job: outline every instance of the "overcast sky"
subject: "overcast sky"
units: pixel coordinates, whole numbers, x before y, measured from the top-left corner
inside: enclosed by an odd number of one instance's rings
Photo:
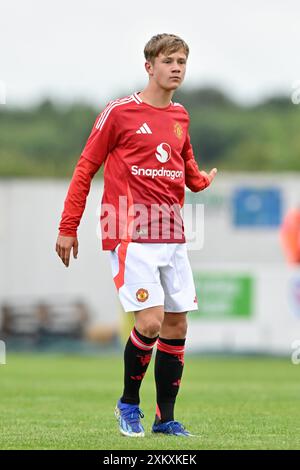
[[[6,105],[26,105],[47,96],[64,101],[85,100],[96,105],[140,89],[148,82],[144,68],[143,47],[153,34],[165,32],[174,33],[183,37],[190,46],[190,54],[184,87],[215,85],[230,93],[234,98],[244,102],[253,102],[273,93],[291,94],[293,82],[300,79],[300,2],[296,0],[191,0],[143,0],[111,1],[91,0],[0,0],[0,80],[6,84]]]

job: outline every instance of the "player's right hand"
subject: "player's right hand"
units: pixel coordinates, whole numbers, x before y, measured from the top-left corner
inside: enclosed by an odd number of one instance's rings
[[[67,236],[58,235],[57,241],[56,244],[56,251],[58,255],[67,268],[69,265],[70,258],[70,254],[73,247],[73,256],[76,260],[77,259],[78,251],[78,242],[77,237]]]

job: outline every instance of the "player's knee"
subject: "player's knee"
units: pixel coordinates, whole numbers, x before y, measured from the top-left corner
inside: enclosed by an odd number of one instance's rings
[[[177,339],[178,338],[185,338],[187,333],[187,322],[186,317],[180,318],[176,318],[176,317],[171,320],[172,321],[169,320],[166,326],[168,326],[167,327],[171,334],[176,334]]]
[[[161,327],[161,323],[159,320],[155,319],[150,319],[146,321],[139,325],[138,331],[144,336],[151,338],[156,337],[159,333]]]
[[[176,334],[181,338],[185,338],[187,333],[187,322],[184,318],[184,320],[179,321],[175,327],[176,331]]]

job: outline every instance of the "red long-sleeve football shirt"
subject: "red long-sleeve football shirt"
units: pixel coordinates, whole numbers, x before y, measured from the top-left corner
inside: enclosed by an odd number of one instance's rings
[[[92,178],[104,162],[104,189],[101,206],[101,216],[102,246],[104,250],[113,250],[122,239],[142,242],[163,243],[185,243],[183,222],[180,213],[184,200],[185,183],[192,191],[200,191],[209,185],[208,179],[201,174],[195,161],[188,131],[189,117],[187,112],[181,104],[171,102],[166,108],[158,108],[142,102],[137,92],[128,97],[110,102],[97,118],[74,172],[65,202],[59,229],[60,235],[75,236],[84,210]]]

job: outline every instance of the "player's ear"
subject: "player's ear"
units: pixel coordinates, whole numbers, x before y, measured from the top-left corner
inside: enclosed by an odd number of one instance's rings
[[[150,61],[146,61],[145,64],[145,69],[148,74],[151,75],[153,74],[153,66],[151,62]]]

